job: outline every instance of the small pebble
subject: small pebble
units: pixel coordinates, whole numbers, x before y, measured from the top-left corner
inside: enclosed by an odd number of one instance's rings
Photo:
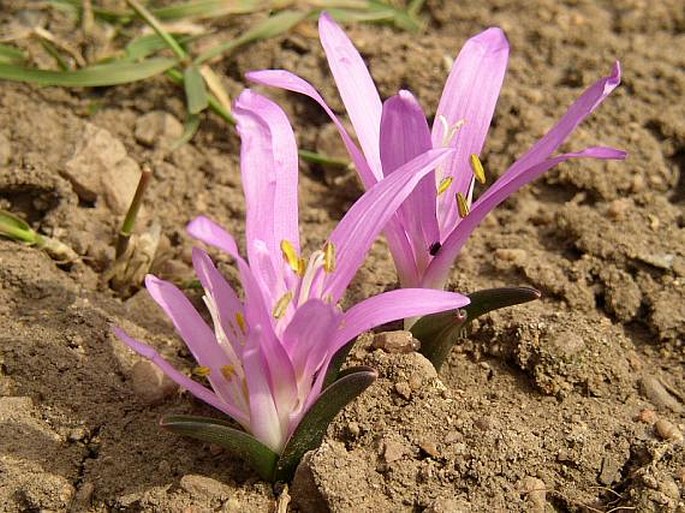
[[[430,439],[421,439],[418,444],[419,448],[429,456],[433,458],[440,458],[440,452],[437,445],[435,441]]]
[[[406,446],[399,442],[392,440],[386,440],[383,444],[383,459],[386,464],[391,463],[400,459],[409,452]]]
[[[402,381],[395,384],[394,388],[398,395],[400,395],[403,399],[408,400],[411,398],[411,394],[412,390],[410,384],[405,381]]]
[[[414,338],[410,332],[406,331],[391,331],[389,332],[384,332],[374,335],[372,344],[372,348],[377,349],[381,349],[389,353],[410,353],[420,349],[420,342]]]
[[[521,481],[520,488],[521,493],[525,494],[526,498],[526,502],[529,507],[526,511],[530,511],[532,513],[543,513],[547,502],[546,499],[546,485],[541,479],[531,476],[527,476]]]
[[[494,257],[499,260],[509,262],[516,263],[520,263],[526,260],[527,254],[526,250],[522,249],[512,248],[501,248],[494,251]]]
[[[671,441],[683,441],[683,435],[679,429],[675,425],[669,421],[665,419],[658,419],[654,425],[655,430],[657,434],[661,439]]]
[[[660,408],[667,408],[677,413],[683,412],[683,407],[679,401],[668,392],[658,378],[650,375],[644,375],[640,381],[640,389],[643,395],[648,399],[656,406]]]
[[[137,395],[147,404],[153,404],[161,401],[167,397],[171,396],[177,390],[178,385],[169,378],[151,362],[144,360],[140,360],[134,364],[131,373],[132,388]]]
[[[657,419],[657,415],[655,410],[646,408],[641,410],[635,418],[638,421],[647,424],[653,424]]]

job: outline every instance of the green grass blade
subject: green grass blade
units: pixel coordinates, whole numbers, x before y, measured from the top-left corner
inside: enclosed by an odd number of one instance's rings
[[[9,64],[20,64],[26,61],[26,57],[23,51],[10,45],[0,44],[0,63]]]
[[[244,14],[253,13],[265,9],[269,7],[270,2],[263,0],[196,0],[192,1],[151,9],[151,11],[159,20],[200,19],[212,18],[231,14]]]
[[[32,245],[40,242],[40,237],[24,220],[5,210],[0,210],[0,235],[11,239],[17,241]]]
[[[195,59],[195,64],[200,64],[225,53],[233,50],[237,47],[276,36],[288,31],[308,16],[311,12],[292,10],[285,10],[273,15],[246,32],[239,37],[230,41],[220,44],[206,51]]]
[[[167,44],[157,33],[145,35],[134,39],[125,46],[126,57],[120,60],[133,61],[139,61],[149,57],[153,54],[164,49],[168,48]],[[176,34],[172,32],[171,35],[179,44],[183,46],[199,38],[201,36],[182,34]]]
[[[116,62],[88,67],[73,71],[63,72],[28,68],[21,66],[0,63],[0,79],[24,82],[48,86],[50,85],[68,87],[90,87],[109,86],[143,80],[164,72],[177,64],[177,60],[166,58],[156,58],[137,63],[127,62]]]
[[[185,60],[188,56],[184,49],[179,44],[162,25],[150,11],[137,0],[126,0],[127,4],[161,37],[178,58],[180,60]]]
[[[184,71],[184,85],[186,96],[188,112],[192,115],[198,114],[207,108],[208,104],[208,95],[206,85],[198,67],[194,65],[189,65]]]

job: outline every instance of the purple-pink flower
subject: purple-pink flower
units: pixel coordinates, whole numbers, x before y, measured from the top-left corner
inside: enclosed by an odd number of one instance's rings
[[[509,45],[501,28],[490,28],[468,40],[454,63],[444,88],[432,128],[428,124],[421,106],[409,91],[401,91],[383,103],[362,58],[341,28],[325,13],[319,20],[320,37],[329,65],[359,142],[358,147],[338,119],[319,94],[308,82],[284,70],[265,70],[248,73],[248,78],[257,83],[278,87],[307,95],[319,103],[337,127],[365,188],[369,189],[384,178],[392,176],[404,163],[431,148],[454,148],[454,152],[423,179],[386,227],[385,234],[403,287],[444,288],[452,265],[471,233],[490,211],[517,190],[557,164],[572,158],[623,159],[627,154],[620,150],[604,147],[590,147],[581,151],[552,156],[573,131],[608,95],[620,83],[620,68],[617,62],[610,76],[601,79],[586,90],[556,125],[473,202],[474,180],[486,181],[479,157],[490,125],[508,61]]]
[[[338,305],[372,243],[389,219],[423,177],[443,161],[453,150],[432,149],[397,169],[391,177],[371,187],[349,210],[320,249],[307,256],[301,254],[298,221],[298,159],[294,135],[284,112],[271,101],[248,90],[238,97],[234,112],[242,142],[241,171],[246,203],[246,232],[247,260],[242,257],[232,236],[208,218],[200,216],[188,225],[190,235],[231,255],[238,269],[242,285],[242,298],[223,278],[206,252],[196,247],[193,251],[193,265],[204,290],[204,300],[214,328],[209,326],[177,286],[149,275],[146,279],[147,290],[169,317],[211,385],[211,390],[175,369],[150,346],[133,339],[117,327],[116,334],[135,351],[157,364],[168,376],[202,400],[235,419],[244,429],[279,455],[301,419],[320,395],[327,367],[336,351],[362,332],[392,320],[464,307],[469,301],[462,295],[433,290],[413,289],[394,290],[366,299],[343,312]]]

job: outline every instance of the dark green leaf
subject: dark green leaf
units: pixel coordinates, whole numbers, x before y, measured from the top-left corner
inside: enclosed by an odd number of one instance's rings
[[[274,481],[287,481],[291,479],[299,462],[307,451],[314,449],[320,445],[329,424],[340,411],[374,382],[377,377],[376,371],[368,367],[355,367],[344,370],[339,379],[326,388],[315,403],[305,415],[291,437],[277,463]]]
[[[462,331],[469,322],[485,314],[494,310],[527,302],[540,298],[540,292],[534,289],[526,287],[506,287],[478,291],[469,295],[470,304],[461,309],[424,316],[415,323],[410,330],[415,338],[421,342],[420,352],[433,363],[434,367],[439,370],[452,347],[457,341]]]
[[[262,478],[268,481],[272,481],[278,455],[248,433],[234,428],[230,423],[217,419],[196,416],[177,415],[163,417],[159,425],[176,433],[194,438],[221,446],[244,460],[255,469]]]
[[[421,317],[410,329],[413,336],[420,341],[421,345],[419,352],[425,356],[433,365],[438,371],[452,347],[456,342],[466,322],[466,314],[464,310],[450,310],[452,311],[442,312]]]
[[[463,308],[467,312],[468,320],[471,321],[485,314],[495,310],[540,299],[541,294],[538,290],[528,287],[505,287],[480,290],[468,295],[471,303]]]

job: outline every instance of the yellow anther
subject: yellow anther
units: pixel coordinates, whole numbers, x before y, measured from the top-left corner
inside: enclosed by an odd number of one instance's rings
[[[452,176],[447,176],[441,180],[439,185],[438,187],[437,194],[440,195],[444,193],[452,184],[454,179]]]
[[[323,250],[324,254],[324,269],[326,273],[331,273],[335,271],[336,263],[335,245],[329,241],[324,244]]]
[[[241,312],[237,312],[235,316],[235,319],[238,326],[243,335],[247,334],[247,329],[246,322],[244,316]]]
[[[301,257],[298,260],[298,268],[296,272],[299,277],[303,277],[306,270],[307,264],[307,262],[305,258]]]
[[[286,240],[281,240],[280,246],[284,259],[295,273],[299,273],[300,266],[299,262],[299,258],[296,250],[294,246],[290,241]]]
[[[457,203],[459,214],[461,218],[465,218],[469,214],[470,210],[467,200],[461,192],[458,192],[456,196]]]
[[[278,300],[273,310],[272,314],[274,318],[278,320],[283,317],[286,312],[288,306],[293,298],[293,292],[288,291]]]
[[[482,163],[479,158],[477,154],[470,154],[470,161],[471,167],[475,177],[481,184],[485,184],[486,180],[485,173]]]
[[[204,366],[200,366],[193,368],[192,373],[197,376],[202,377],[206,377],[210,375],[211,371],[212,370],[208,367]]]
[[[221,367],[221,372],[222,374],[225,378],[226,379],[230,381],[235,375],[235,370],[234,366],[230,365],[225,365]]]

